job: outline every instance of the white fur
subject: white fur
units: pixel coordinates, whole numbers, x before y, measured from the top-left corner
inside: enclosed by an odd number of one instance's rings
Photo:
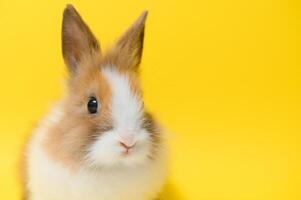
[[[112,115],[114,123],[114,126],[117,131],[128,131],[124,134],[129,134],[134,132],[139,129],[141,124],[142,110],[142,103],[132,91],[130,85],[127,75],[122,75],[116,71],[111,67],[104,67],[102,72],[109,83],[112,90]]]
[[[114,129],[101,135],[89,149],[87,159],[90,164],[101,167],[96,169],[91,170],[85,166],[79,170],[71,171],[59,163],[51,159],[43,147],[43,141],[47,139],[49,127],[55,125],[60,119],[62,115],[59,106],[42,122],[35,132],[29,146],[27,154],[28,158],[28,181],[27,186],[30,194],[30,200],[138,200],[148,200],[155,197],[164,183],[166,176],[166,169],[165,152],[163,148],[159,147],[159,153],[154,160],[147,159],[147,156],[150,152],[150,137],[146,130],[141,129],[141,124],[142,106],[135,95],[131,91],[129,85],[128,78],[117,73],[117,72],[105,68],[104,73],[112,88],[113,95],[112,102],[112,112]],[[124,149],[117,143],[125,137],[130,138],[136,142],[135,148],[131,149],[127,157],[122,154]]]
[[[110,166],[118,164],[135,165],[145,162],[150,153],[151,141],[149,134],[143,129],[141,129],[141,124],[143,111],[142,104],[132,91],[130,87],[128,77],[120,74],[112,69],[112,67],[108,67],[101,70],[107,81],[108,81],[112,91],[111,114],[113,122],[113,130],[112,130],[100,135],[96,141],[91,147],[87,156],[87,160],[93,165]],[[126,149],[120,145],[120,142],[126,143],[135,144],[134,148],[130,149],[128,155],[124,157],[124,152]]]

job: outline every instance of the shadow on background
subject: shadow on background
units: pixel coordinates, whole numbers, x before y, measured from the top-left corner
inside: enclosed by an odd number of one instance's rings
[[[169,181],[167,181],[169,182],[165,185],[161,194],[156,200],[184,200],[184,199],[180,191],[175,184],[174,184]]]

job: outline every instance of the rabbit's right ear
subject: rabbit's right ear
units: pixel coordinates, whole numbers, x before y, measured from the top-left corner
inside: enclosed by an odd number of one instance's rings
[[[62,49],[64,60],[70,71],[72,73],[76,72],[78,65],[84,58],[88,56],[88,57],[100,52],[100,48],[99,44],[97,40],[92,33],[89,28],[82,19],[78,13],[72,5],[67,5],[64,11],[63,17],[62,30]]]

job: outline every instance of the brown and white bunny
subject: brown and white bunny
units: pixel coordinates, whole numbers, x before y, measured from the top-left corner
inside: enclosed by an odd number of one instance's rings
[[[99,44],[88,27],[74,8],[69,4],[64,11],[62,30],[62,46],[64,59],[70,75],[67,84],[67,94],[39,124],[28,144],[25,158],[26,168],[26,187],[28,200],[148,200],[156,197],[165,181],[167,169],[166,153],[162,131],[157,123],[144,107],[138,75],[138,68],[142,55],[145,21],[148,12],[144,12],[107,53],[102,53]]]

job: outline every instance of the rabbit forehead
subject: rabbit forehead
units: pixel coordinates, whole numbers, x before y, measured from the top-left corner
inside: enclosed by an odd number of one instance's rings
[[[140,90],[136,79],[128,73],[121,72],[112,67],[108,66],[104,67],[102,71],[103,75],[109,84],[112,92],[111,101],[111,115],[113,122],[113,127],[118,130],[119,129],[123,130],[125,129],[129,131],[134,131],[138,129],[141,125],[141,119],[143,116],[143,105]]]

